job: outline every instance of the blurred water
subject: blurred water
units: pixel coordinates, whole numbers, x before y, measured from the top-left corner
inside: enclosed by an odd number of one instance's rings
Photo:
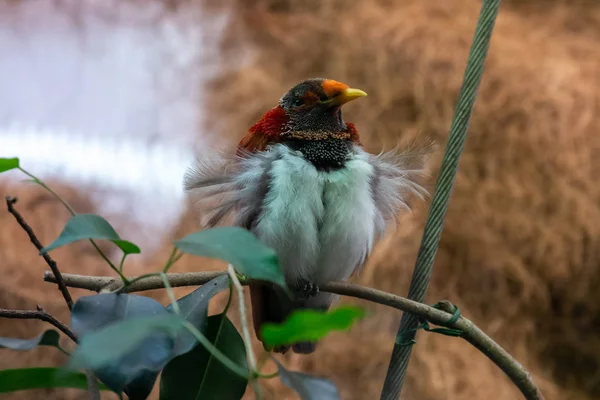
[[[201,137],[198,133],[201,116],[200,79],[209,73],[200,60],[209,40],[203,34],[200,11],[192,5],[184,5],[176,12],[166,12],[161,2],[96,2],[90,1],[56,2],[35,2],[23,1],[0,5],[0,156],[19,156],[25,168],[45,179],[51,178],[67,182],[89,190],[99,209],[128,238],[147,248],[156,245],[175,223],[181,212],[184,200],[181,185],[183,174],[193,155],[191,150]],[[216,31],[212,20],[211,33]]]

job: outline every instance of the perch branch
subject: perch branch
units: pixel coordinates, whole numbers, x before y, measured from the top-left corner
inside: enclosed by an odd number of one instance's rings
[[[331,282],[320,286],[321,291],[367,300],[413,314],[432,323],[462,331],[461,337],[478,349],[500,368],[520,390],[526,400],[544,400],[543,396],[535,385],[529,372],[505,350],[482,331],[468,319],[461,317],[455,322],[447,323],[453,318],[452,313],[379,290],[358,285],[339,282]],[[63,274],[66,286],[85,289],[97,292],[114,284],[118,286],[122,283],[110,277]],[[222,270],[214,272],[205,272],[166,274],[172,287],[191,286],[199,286],[227,272]],[[163,288],[164,284],[159,277],[150,277],[137,281],[127,288],[128,292],[144,291]],[[48,271],[43,275],[46,282],[56,283],[54,276]],[[251,280],[242,280],[243,285],[249,284]]]
[[[44,247],[38,239],[32,229],[17,210],[13,207],[17,203],[17,198],[12,198],[8,195],[6,198],[6,202],[9,213],[13,215],[17,222],[27,234],[30,240],[40,252]],[[47,254],[42,254],[43,258],[49,266],[56,279],[57,285],[65,300],[70,311],[73,305],[73,301],[67,287],[64,282],[56,262]]]
[[[54,326],[66,335],[76,343],[78,342],[77,336],[64,324],[53,316],[42,309],[38,305],[38,310],[20,310],[0,309],[0,318],[19,319],[35,319],[47,322]]]

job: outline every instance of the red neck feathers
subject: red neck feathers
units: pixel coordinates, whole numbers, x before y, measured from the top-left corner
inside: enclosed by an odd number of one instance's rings
[[[242,150],[252,152],[264,150],[268,144],[278,141],[280,137],[285,124],[288,122],[288,117],[285,111],[281,106],[278,106],[265,113],[259,121],[250,128],[247,134],[243,137],[238,145],[238,155]]]
[[[278,142],[280,140],[283,130],[289,119],[285,111],[281,106],[277,106],[264,114],[262,118],[249,129],[247,134],[242,138],[238,145],[237,155],[241,155],[246,152],[251,152],[262,151],[266,149],[267,145]],[[350,134],[350,140],[360,146],[362,146],[357,129],[353,123],[346,123],[347,130]]]
[[[260,133],[270,137],[275,138],[281,135],[284,125],[287,123],[289,119],[285,111],[281,106],[277,106],[266,113],[263,116],[260,120],[249,129],[249,133],[253,134],[256,133]]]
[[[354,124],[352,123],[346,123],[347,130],[350,134],[350,140],[354,143],[360,146],[362,146],[360,139],[359,134]]]

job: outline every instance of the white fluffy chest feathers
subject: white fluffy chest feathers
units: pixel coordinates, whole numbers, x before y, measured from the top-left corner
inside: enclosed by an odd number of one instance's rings
[[[318,170],[309,162],[294,152],[284,152],[281,157],[273,162],[270,168],[268,189],[262,203],[261,211],[253,230],[263,241],[277,251],[288,281],[303,279],[319,284],[332,280],[345,280],[362,264],[372,248],[375,237],[375,221],[376,207],[371,191],[371,185],[374,169],[362,155],[354,155],[342,168],[328,172]]]
[[[408,209],[406,199],[411,193],[421,197],[426,193],[415,181],[424,171],[425,153],[399,153],[391,152],[378,155],[369,154],[357,145],[352,148],[352,155],[342,168],[328,172],[318,170],[299,153],[282,144],[276,144],[263,151],[238,156],[221,154],[208,150],[199,156],[196,165],[188,171],[185,181],[186,190],[193,194],[206,227],[214,226],[229,216],[233,218],[232,223],[250,230],[277,252],[289,284],[303,279],[318,284],[332,280],[344,280],[363,264],[375,242],[402,209]]]

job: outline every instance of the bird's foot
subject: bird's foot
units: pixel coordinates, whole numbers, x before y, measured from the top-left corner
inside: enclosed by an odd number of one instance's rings
[[[304,300],[315,296],[319,293],[319,289],[318,285],[314,283],[307,280],[302,280],[293,287],[293,291],[296,298]]]
[[[273,352],[283,354],[287,353],[287,352],[290,348],[290,346],[288,345],[280,345],[282,346],[277,346],[272,349]]]
[[[316,343],[312,342],[299,342],[292,345],[293,352],[297,354],[309,354],[314,352],[316,348]]]

